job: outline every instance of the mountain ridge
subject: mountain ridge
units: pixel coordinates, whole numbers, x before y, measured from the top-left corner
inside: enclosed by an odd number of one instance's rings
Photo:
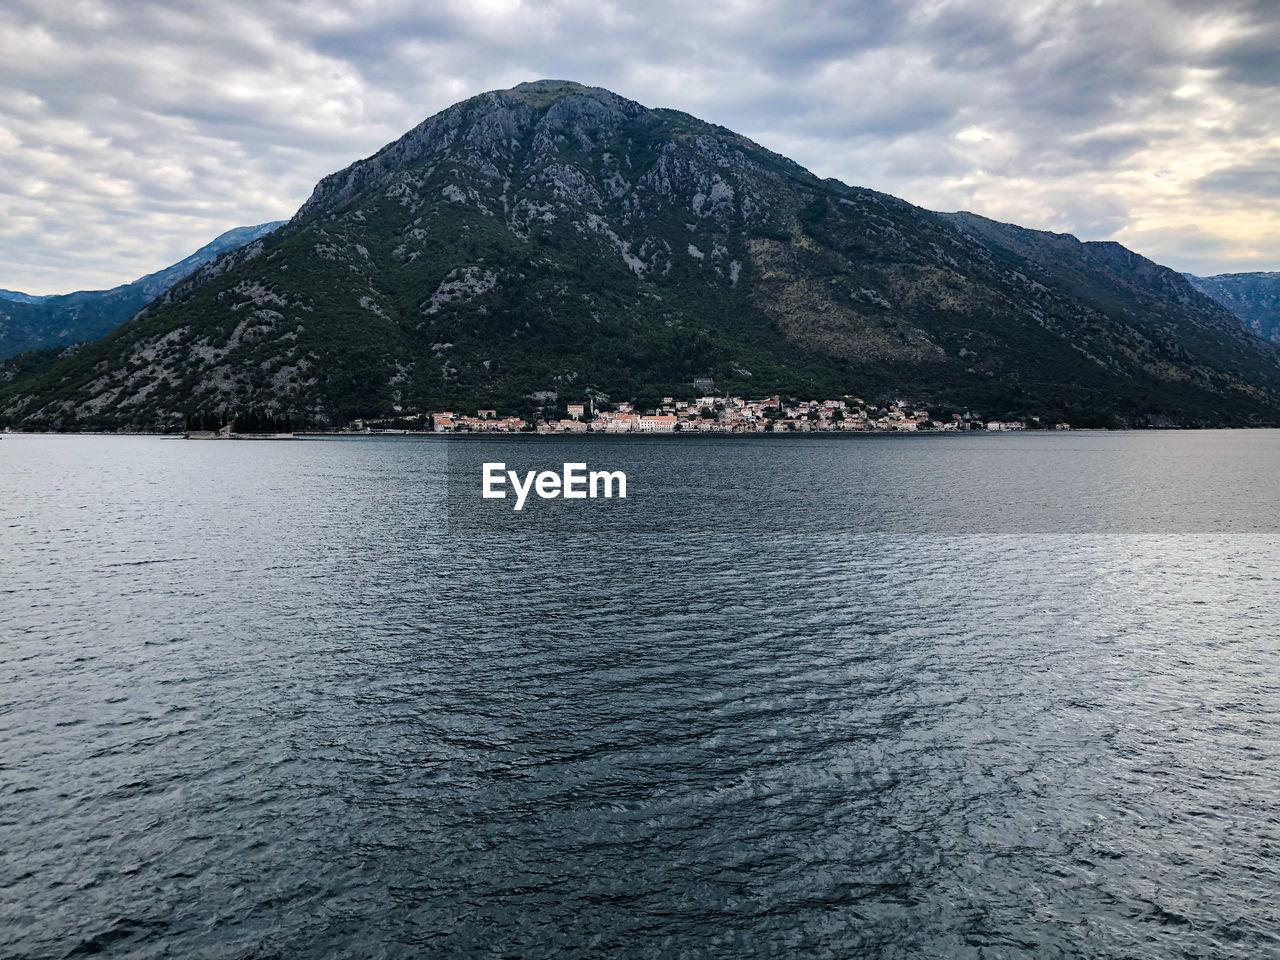
[[[101,342],[0,375],[0,417],[20,426],[158,429],[195,410],[252,406],[325,426],[389,412],[494,405],[514,410],[586,394],[627,400],[691,391],[694,378],[712,377],[722,388],[761,395],[890,395],[1007,418],[1030,414],[1094,425],[1280,423],[1280,355],[1177,274],[1114,243],[1090,243],[968,215],[934,213],[874,190],[823,179],[740,135],[677,111],[647,108],[611,92],[562,81],[537,81],[467,99],[433,115],[379,151],[323,178],[284,228],[206,263]]]
[[[283,220],[237,228],[226,231],[182,260],[130,282],[102,290],[80,290],[65,294],[35,295],[0,289],[0,359],[30,350],[69,345],[78,341],[96,339],[105,335],[195,269],[222,253],[247,243],[284,224]]]
[[[1195,288],[1220,303],[1234,314],[1254,333],[1270,342],[1280,344],[1280,272],[1257,271],[1200,277],[1190,274],[1183,274]]]

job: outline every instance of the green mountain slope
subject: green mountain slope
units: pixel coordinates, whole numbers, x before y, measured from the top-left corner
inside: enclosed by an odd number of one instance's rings
[[[196,269],[221,254],[258,238],[280,226],[282,221],[236,228],[226,232],[177,263],[127,284],[106,290],[80,291],[64,295],[34,296],[14,291],[0,290],[0,359],[26,351],[66,345],[80,341],[100,338]]]
[[[188,411],[251,405],[322,425],[391,412],[483,405],[525,410],[540,393],[580,399],[590,390],[618,399],[692,394],[694,377],[713,377],[720,388],[755,395],[903,397],[940,406],[966,406],[988,416],[1040,415],[1086,423],[1280,423],[1280,364],[1274,347],[1244,332],[1230,314],[1174,273],[1113,244],[1090,244],[959,214],[935,214],[881,193],[823,179],[742,137],[673,110],[651,110],[601,89],[545,80],[470,99],[435,115],[382,151],[324,179],[286,227],[211,262],[106,338],[68,356],[37,358],[0,370],[0,417],[25,426],[153,428],[179,422]]]
[[[1274,343],[1280,343],[1280,272],[1254,272],[1250,273],[1225,274],[1208,277],[1185,276],[1196,289],[1216,300],[1242,320],[1253,333]]]

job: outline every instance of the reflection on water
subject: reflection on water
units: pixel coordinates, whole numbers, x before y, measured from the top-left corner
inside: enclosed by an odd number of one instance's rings
[[[690,956],[1255,957],[1279,953],[1280,759],[1280,540],[1263,535],[932,535],[698,528],[496,536],[445,525],[446,444],[395,439],[283,444],[195,444],[156,439],[7,437],[0,445],[0,636],[0,954],[152,956]],[[643,446],[654,457],[702,456],[692,445]],[[772,443],[768,457],[809,456]]]

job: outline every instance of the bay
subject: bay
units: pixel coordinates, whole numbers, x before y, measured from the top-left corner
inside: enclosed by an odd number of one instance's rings
[[[511,441],[497,447],[413,437],[198,443],[151,437],[3,437],[0,460],[0,954],[17,957],[642,956],[1255,957],[1280,954],[1280,638],[1279,433],[1261,431],[955,437]],[[626,464],[638,493],[621,524],[596,511],[529,523],[458,512],[476,461],[492,455],[515,462]]]

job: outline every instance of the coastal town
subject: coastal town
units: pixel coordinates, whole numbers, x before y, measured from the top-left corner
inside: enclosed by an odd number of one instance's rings
[[[934,419],[929,411],[905,402],[894,402],[880,408],[854,396],[833,400],[786,401],[777,395],[762,399],[707,395],[687,401],[665,396],[659,405],[641,410],[626,401],[604,408],[591,399],[565,405],[553,414],[528,419],[500,415],[496,409],[477,409],[473,415],[449,411],[413,414],[401,413],[392,418],[356,420],[352,431],[364,433],[425,433],[448,434],[489,433],[586,434],[720,434],[960,432],[977,430],[993,432],[1028,430],[1027,421],[986,420],[967,413],[955,413],[945,419]],[[1058,430],[1071,429],[1068,423],[1045,425]],[[1031,428],[1042,426],[1033,420]]]

